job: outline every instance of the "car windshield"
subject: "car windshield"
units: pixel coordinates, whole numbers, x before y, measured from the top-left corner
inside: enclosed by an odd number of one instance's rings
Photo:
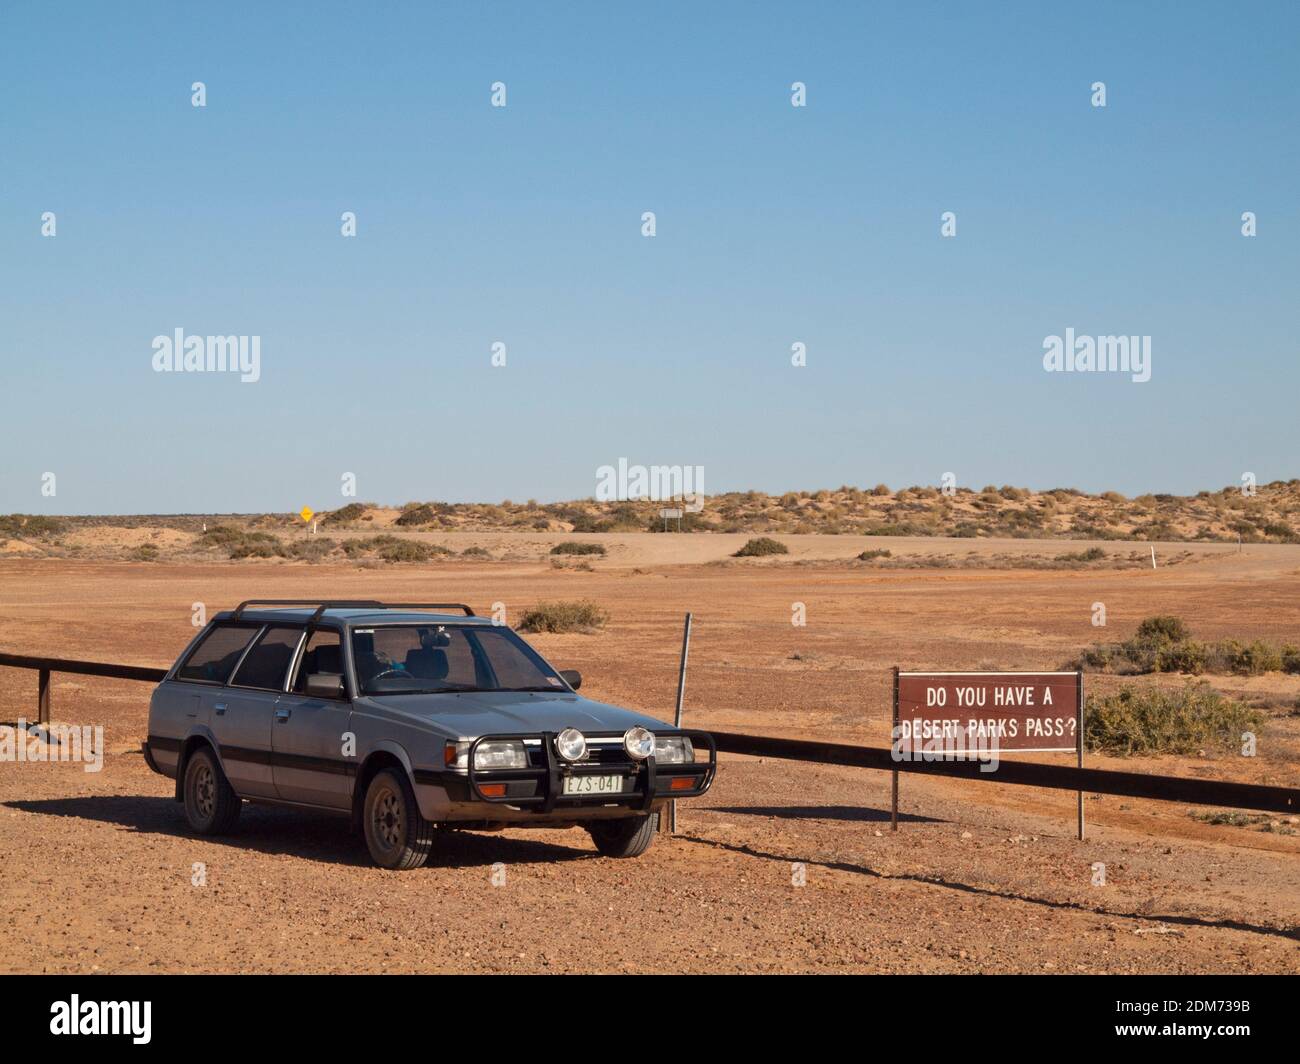
[[[532,648],[507,627],[424,624],[384,626],[352,630],[352,648],[360,692],[370,695],[481,691],[568,691],[567,685]]]

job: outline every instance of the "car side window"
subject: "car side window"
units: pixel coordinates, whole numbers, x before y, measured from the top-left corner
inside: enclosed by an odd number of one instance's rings
[[[176,674],[176,679],[221,684],[226,682],[247,645],[259,629],[255,627],[216,626],[203,638],[191,653]]]
[[[250,650],[231,681],[231,686],[248,687],[269,690],[281,690],[292,658],[303,633],[302,628],[270,627]]]
[[[332,630],[315,630],[312,635],[300,660],[292,689],[296,693],[305,695],[307,676],[315,674],[337,674],[342,675],[344,671],[341,654],[341,646],[339,633]]]

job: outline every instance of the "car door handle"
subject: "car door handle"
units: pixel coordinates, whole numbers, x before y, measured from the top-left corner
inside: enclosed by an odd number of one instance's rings
[[[283,723],[289,721],[292,711],[293,710],[286,708],[281,708],[276,710],[275,714],[277,722]]]
[[[213,706],[217,715],[225,715],[227,708],[227,704],[223,702],[221,703],[217,703]]]

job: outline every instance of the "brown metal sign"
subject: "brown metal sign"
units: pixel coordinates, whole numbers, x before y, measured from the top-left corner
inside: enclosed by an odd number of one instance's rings
[[[1080,731],[1081,676],[1075,672],[1033,673],[942,672],[920,673],[898,672],[895,746],[903,755],[928,752],[941,758],[948,749],[957,757],[964,751],[1021,752],[1075,752],[1079,749]]]

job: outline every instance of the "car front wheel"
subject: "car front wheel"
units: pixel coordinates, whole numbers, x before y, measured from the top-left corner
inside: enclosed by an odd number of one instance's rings
[[[598,850],[605,856],[623,858],[640,856],[649,848],[658,826],[658,812],[647,816],[594,821],[587,827]]]
[[[212,751],[205,748],[194,752],[187,761],[183,787],[184,809],[187,820],[193,830],[202,835],[224,834],[232,829],[239,817],[242,801],[228,783]]]
[[[392,769],[383,769],[370,781],[364,801],[363,824],[366,843],[372,859],[380,867],[396,870],[407,870],[422,866],[431,852],[434,826],[421,815],[411,786],[403,772]]]

